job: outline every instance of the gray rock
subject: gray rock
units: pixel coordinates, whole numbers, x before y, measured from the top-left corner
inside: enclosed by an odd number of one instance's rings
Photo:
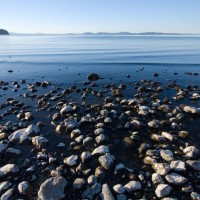
[[[118,184],[114,186],[113,185],[113,189],[116,193],[123,194],[125,192],[125,188],[122,186],[124,185]]]
[[[200,161],[198,160],[187,160],[186,163],[189,167],[196,171],[200,171]]]
[[[142,187],[140,182],[138,181],[131,181],[124,186],[124,187],[126,191],[130,193],[141,189]]]
[[[8,148],[5,152],[5,157],[8,158],[18,156],[21,154],[21,151],[17,149],[12,148]]]
[[[8,190],[1,196],[1,200],[9,200],[12,196],[14,192],[14,189],[12,188]]]
[[[102,188],[102,192],[100,196],[102,200],[115,200],[109,187],[108,184],[103,184]]]
[[[122,194],[118,194],[116,197],[117,200],[127,200],[127,199],[126,195]]]
[[[92,185],[91,188],[93,195],[99,194],[100,193],[102,189],[102,185],[98,183],[96,183]]]
[[[177,185],[182,185],[187,182],[187,179],[184,177],[176,173],[173,173],[166,175],[165,178],[170,184]]]
[[[192,200],[200,200],[200,194],[196,192],[192,192],[191,195],[190,195]]]
[[[69,105],[65,106],[60,110],[61,115],[72,112],[73,111],[73,107]]]
[[[159,184],[156,189],[155,192],[156,196],[160,198],[161,198],[170,194],[172,188],[167,184]]]
[[[31,139],[31,137],[30,137],[28,132],[26,132],[26,129],[20,129],[16,131],[11,134],[8,138],[11,142],[15,143],[19,143],[20,144],[29,142]]]
[[[28,195],[29,194],[30,195],[31,194],[33,189],[29,182],[28,181],[25,181],[21,182],[18,186],[18,190],[20,194],[24,195]]]
[[[77,155],[73,155],[64,159],[64,163],[69,166],[73,166],[77,164],[78,156]]]
[[[152,182],[156,185],[164,183],[163,179],[160,174],[156,173],[153,173],[152,176]]]
[[[186,171],[185,162],[184,162],[180,160],[174,160],[176,161],[171,161],[170,166],[171,169],[177,172],[185,172]]]
[[[1,154],[7,149],[8,145],[6,144],[4,144],[0,143],[0,154]]]
[[[114,163],[114,156],[113,156],[108,153],[105,154],[107,155],[100,156],[98,160],[99,160],[100,165],[107,170],[109,170],[112,166]]]
[[[40,136],[36,136],[32,138],[32,143],[37,149],[41,149],[46,147],[47,146],[49,142],[46,138]]]
[[[153,166],[153,167],[156,172],[157,173],[161,175],[166,175],[170,170],[170,165],[166,163],[155,163]]]
[[[46,181],[41,184],[43,185],[41,185],[38,193],[38,197],[42,200],[59,200],[64,198],[65,197],[64,190],[67,184],[67,181],[62,177],[53,177],[46,180]]]
[[[12,186],[12,183],[8,181],[3,181],[5,182],[1,182],[0,185],[0,194],[1,194],[7,190]]]
[[[17,165],[13,164],[8,164],[4,165],[4,166],[0,168],[0,178],[2,178],[10,175],[15,174],[19,172],[19,167]]]
[[[164,160],[169,162],[170,161],[174,160],[173,153],[171,150],[161,150],[160,153],[160,155]]]
[[[93,150],[92,155],[102,155],[108,153],[109,153],[109,149],[108,146],[102,145]]]
[[[95,135],[99,135],[104,133],[104,129],[102,128],[97,128],[94,132]]]
[[[73,184],[73,188],[74,190],[81,189],[85,184],[85,180],[82,178],[76,178]]]
[[[87,180],[87,181],[89,185],[93,185],[93,184],[97,183],[97,179],[96,176],[92,175],[90,175]]]

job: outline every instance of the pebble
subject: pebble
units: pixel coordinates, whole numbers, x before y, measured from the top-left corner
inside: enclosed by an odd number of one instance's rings
[[[170,184],[177,185],[182,185],[187,182],[187,179],[184,177],[176,173],[173,173],[166,175],[165,178]]]
[[[125,190],[129,193],[139,190],[142,188],[141,183],[138,181],[131,181],[125,185],[124,186]]]
[[[172,188],[167,184],[159,184],[156,189],[155,192],[156,196],[160,198],[161,198],[170,194]]]

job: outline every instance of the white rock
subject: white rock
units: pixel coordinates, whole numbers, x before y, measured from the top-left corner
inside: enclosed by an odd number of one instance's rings
[[[180,160],[174,160],[176,161],[171,161],[170,166],[171,169],[177,172],[185,172],[186,171],[185,162],[184,162]]]
[[[156,172],[157,173],[161,175],[166,175],[170,170],[170,165],[166,163],[157,163],[153,164],[153,167]]]
[[[73,107],[69,105],[68,105],[64,107],[60,110],[60,112],[62,115],[68,113],[72,112],[73,111]]]
[[[11,175],[9,174],[14,174],[18,172],[19,172],[19,167],[17,165],[13,164],[8,164],[4,165],[4,166],[0,168],[0,178],[7,176]]]
[[[160,156],[166,161],[172,161],[174,159],[173,154],[174,153],[170,150],[161,150],[160,152]]]
[[[91,153],[87,151],[85,153],[84,151],[81,155],[81,159],[83,163],[87,160],[91,158]]]
[[[116,193],[123,194],[125,192],[125,188],[122,186],[124,185],[118,184],[114,186],[113,189]]]
[[[73,184],[73,188],[74,190],[81,189],[85,184],[85,180],[82,178],[76,178]]]
[[[153,173],[152,176],[152,181],[155,185],[164,183],[164,182],[160,174],[156,173]]]
[[[31,187],[29,182],[25,181],[21,182],[18,186],[18,189],[19,193],[23,195],[30,194],[32,188]]]
[[[167,184],[159,184],[156,189],[155,192],[156,196],[160,198],[166,196],[170,194],[172,188]]]
[[[97,128],[94,132],[95,135],[99,135],[104,133],[104,129],[102,128]]]
[[[106,169],[107,170],[109,170],[113,164],[114,162],[114,156],[113,156],[108,153],[105,154],[107,155],[100,156],[98,160],[99,160],[100,165]]]
[[[161,135],[168,139],[168,140],[173,141],[173,135],[167,132],[162,132]]]
[[[40,136],[36,136],[32,138],[32,144],[38,149],[45,148],[48,144],[48,140],[45,138]]]
[[[77,155],[73,155],[64,159],[64,163],[68,165],[69,166],[73,166],[77,164],[78,156]]]
[[[194,146],[190,146],[186,147],[183,151],[187,156],[193,158],[198,154],[199,154],[199,149],[198,149]]]
[[[105,137],[106,138],[104,134],[101,134],[95,138],[97,144],[100,144],[101,142],[105,141]]]
[[[173,173],[166,175],[165,178],[170,184],[177,185],[182,185],[187,182],[187,179],[184,177],[176,173]]]
[[[88,184],[91,185],[95,185],[93,184],[97,183],[97,180],[96,176],[92,175],[90,175],[87,180]]]
[[[31,136],[30,138],[28,131],[27,133],[25,127],[24,129],[20,129],[12,133],[8,138],[11,142],[15,143],[19,143],[19,144],[27,142],[31,140]]]
[[[141,189],[141,183],[137,181],[131,181],[124,186],[124,187],[126,191],[130,193]]]
[[[92,155],[99,155],[97,154],[102,155],[108,153],[109,153],[109,149],[108,146],[102,145],[93,150]]]

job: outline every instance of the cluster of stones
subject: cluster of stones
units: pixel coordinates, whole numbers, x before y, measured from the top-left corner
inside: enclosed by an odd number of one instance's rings
[[[63,89],[59,88],[43,95],[36,95],[37,87],[46,87],[52,84],[46,81],[41,83],[27,84],[28,91],[20,97],[37,99],[36,109],[40,112],[45,110],[52,113],[49,117],[50,124],[40,123],[24,103],[10,98],[0,105],[1,110],[11,106],[10,110],[1,115],[2,119],[11,113],[15,114],[20,123],[9,121],[1,125],[0,138],[0,154],[1,158],[0,173],[0,191],[1,199],[18,198],[38,198],[42,200],[73,199],[115,199],[119,200],[134,199],[181,199],[184,195],[188,198],[194,199],[200,199],[200,154],[199,149],[189,142],[190,135],[184,123],[189,119],[200,116],[200,109],[191,105],[174,104],[167,98],[159,98],[159,93],[166,89],[158,83],[144,81],[133,83],[136,90],[133,98],[122,97],[126,85],[104,85],[106,91],[94,90],[95,84],[86,82],[82,90],[76,86]],[[182,89],[176,85],[177,95],[172,99],[179,100],[185,98],[198,100],[199,93],[198,86]],[[52,141],[43,131],[43,126],[52,126],[57,137],[65,136],[66,140],[58,144],[53,153],[49,151]],[[79,102],[69,101],[68,96],[74,93],[80,95]],[[89,94],[99,98],[99,104],[89,103]],[[99,76],[92,74],[88,80],[98,80]],[[26,152],[23,147],[31,146],[30,152]],[[2,89],[8,85],[2,82]],[[134,161],[136,166],[130,165]],[[17,81],[13,85],[18,85]]]

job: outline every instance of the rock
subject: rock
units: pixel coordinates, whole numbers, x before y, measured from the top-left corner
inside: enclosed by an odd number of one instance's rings
[[[200,194],[196,192],[192,192],[191,195],[190,195],[192,200],[200,200]]]
[[[182,138],[185,138],[190,134],[186,131],[179,131],[178,134],[178,136]]]
[[[8,148],[5,152],[5,156],[8,160],[8,158],[12,158],[16,156],[16,157],[20,155],[21,153],[21,151],[17,149],[12,148]]]
[[[19,172],[19,167],[17,165],[13,164],[8,164],[4,165],[4,166],[0,168],[0,178],[5,178],[3,177],[9,176],[15,174]]]
[[[77,164],[78,156],[77,155],[73,155],[64,159],[64,163],[68,165],[69,166],[73,166]]]
[[[90,175],[87,180],[88,184],[91,185],[95,185],[93,184],[97,183],[97,180],[96,176],[92,175]]]
[[[187,182],[187,179],[184,177],[176,173],[173,173],[166,175],[165,178],[170,184],[177,185],[182,185]]]
[[[0,35],[9,35],[9,32],[7,30],[1,29],[0,30]]]
[[[73,107],[69,105],[68,105],[64,107],[60,110],[61,115],[72,112],[73,111]]]
[[[8,145],[6,144],[4,144],[0,143],[0,154],[1,154],[7,149]]]
[[[198,157],[199,152],[199,148],[198,150],[195,146],[190,146],[186,147],[183,151],[188,157],[195,158],[197,155]]]
[[[169,134],[171,133],[166,132],[162,132],[161,135],[165,137],[167,139],[171,141],[173,141],[173,135]]]
[[[126,195],[122,194],[118,194],[116,197],[116,200],[127,200],[127,199]]]
[[[87,151],[85,153],[84,151],[81,155],[81,159],[83,163],[89,159],[91,158],[91,153]]]
[[[200,113],[198,108],[190,106],[184,106],[183,110],[187,113],[195,114],[199,114]]]
[[[114,156],[113,156],[108,153],[105,154],[107,155],[100,156],[98,160],[99,160],[100,165],[107,170],[109,170],[112,166],[114,163]]]
[[[147,165],[152,165],[158,162],[156,161],[158,160],[151,158],[153,157],[147,156],[146,156],[143,161],[145,161],[143,162]]]
[[[38,193],[38,197],[42,200],[59,200],[64,198],[65,197],[64,190],[67,184],[67,181],[62,177],[53,177],[46,180],[46,181],[41,184],[43,185],[41,185]]]
[[[125,147],[130,148],[134,148],[136,146],[133,140],[129,137],[125,137],[123,140],[123,145],[124,143]]]
[[[8,190],[1,196],[1,200],[8,200],[12,197],[14,193],[14,189],[12,188]]]
[[[142,186],[141,186],[140,182],[136,181],[131,181],[124,186],[124,187],[127,192],[130,193],[141,189]]]
[[[1,194],[7,190],[12,186],[12,183],[8,181],[3,181],[5,182],[1,182],[0,185],[0,194]]]
[[[166,140],[166,138],[160,135],[156,134],[152,134],[151,137],[152,140],[159,143],[164,143]]]
[[[185,172],[186,171],[185,162],[184,162],[180,160],[174,160],[176,161],[171,161],[170,166],[171,169],[177,172]]]
[[[152,181],[154,184],[155,185],[161,184],[164,183],[164,182],[160,174],[156,173],[153,173],[152,176]]]
[[[125,188],[122,186],[124,185],[118,184],[114,186],[113,189],[116,193],[123,194],[125,192]]]
[[[173,160],[174,159],[173,154],[174,153],[170,150],[162,150],[160,151],[160,155],[165,161],[169,161],[169,162]]]
[[[200,161],[198,160],[187,160],[186,163],[189,167],[196,171],[200,171]]]
[[[95,184],[91,186],[92,192],[94,195],[99,194],[100,193],[102,189],[102,185],[98,183],[95,183]]]
[[[108,184],[103,184],[102,188],[102,192],[100,196],[102,200],[115,200],[109,187]]]
[[[170,194],[172,188],[167,184],[159,184],[156,189],[155,192],[156,196],[160,198],[161,198]]]
[[[113,97],[117,97],[122,96],[122,93],[120,89],[116,89],[112,90],[112,95]]]
[[[32,138],[32,143],[37,149],[41,149],[46,147],[48,144],[49,143],[47,139],[43,137],[40,136],[36,136]]]
[[[89,77],[87,77],[89,81],[94,81],[99,79],[100,78],[98,74],[94,73],[92,73],[87,76]]]
[[[25,195],[30,195],[33,191],[33,189],[29,182],[25,181],[21,182],[18,186],[18,190],[20,194]]]
[[[99,144],[103,142],[103,140],[104,142],[106,138],[104,134],[101,134],[95,138],[97,144]]]
[[[104,133],[104,129],[102,128],[97,128],[94,132],[95,135],[99,135]]]
[[[102,155],[108,153],[109,153],[109,149],[108,146],[102,145],[93,150],[92,155],[99,155],[97,154]]]
[[[85,184],[85,180],[82,178],[76,178],[73,184],[73,188],[74,190],[81,189]]]
[[[29,142],[31,139],[26,131],[26,129],[20,129],[11,134],[8,138],[11,142],[15,143],[19,143],[20,144]]]
[[[154,149],[150,149],[146,151],[146,155],[149,156],[158,156],[159,154],[159,150]]]
[[[166,175],[170,170],[170,165],[166,163],[155,163],[153,166],[153,167],[156,172],[157,173],[161,175]]]
[[[148,126],[156,129],[159,128],[160,124],[160,121],[156,120],[151,120],[153,121],[148,122]]]

